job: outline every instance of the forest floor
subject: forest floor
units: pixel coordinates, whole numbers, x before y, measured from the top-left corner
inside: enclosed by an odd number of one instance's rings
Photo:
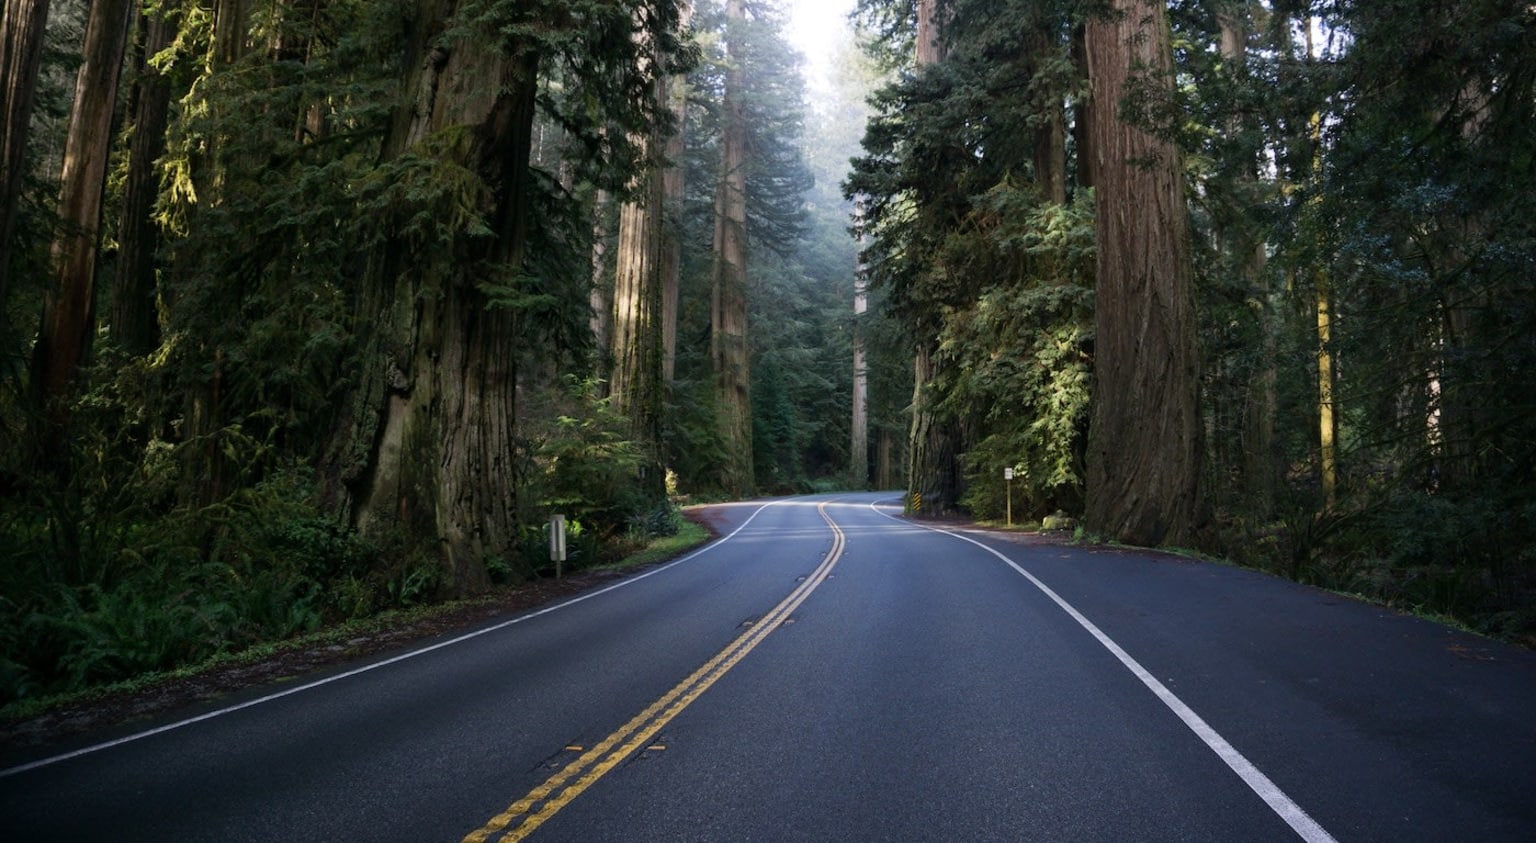
[[[620,565],[574,573],[559,579],[544,578],[498,588],[483,597],[413,612],[407,621],[348,636],[344,640],[322,633],[295,643],[278,645],[273,653],[253,658],[237,657],[197,669],[80,695],[33,716],[0,719],[0,751],[52,744],[77,735],[148,719],[168,711],[194,706],[240,692],[291,680],[454,633],[463,632],[500,617],[526,612],[665,563],[666,559],[637,566]],[[718,535],[708,509],[686,511],[684,516],[706,528],[712,539]]]

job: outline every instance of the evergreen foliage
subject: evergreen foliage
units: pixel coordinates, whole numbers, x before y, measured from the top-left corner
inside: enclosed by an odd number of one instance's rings
[[[1062,38],[1052,38],[1030,51],[1043,32],[1065,34],[1071,22],[1059,11],[1021,3],[952,3],[949,56],[941,64],[904,74],[877,94],[864,148],[846,185],[849,196],[866,198],[870,244],[864,258],[876,287],[887,296],[886,308],[915,342],[936,338],[939,377],[927,386],[938,423],[959,431],[968,444],[962,462],[966,478],[955,501],[927,503],[942,508],[962,503],[982,517],[1003,514],[1003,467],[1018,467],[1027,487],[1025,510],[1035,517],[1081,502],[1083,436],[1089,386],[1086,363],[1091,343],[1092,230],[1083,190],[1067,206],[1054,203],[1033,154],[1034,137],[1078,90]],[[902,5],[863,4],[874,26],[885,26]],[[902,45],[896,37],[882,42],[887,57]]]
[[[1205,456],[1217,527],[1200,540],[1233,555],[1301,578],[1459,617],[1499,634],[1531,634],[1536,583],[1529,503],[1535,416],[1522,384],[1532,376],[1531,272],[1536,20],[1528,4],[1496,0],[1468,4],[1191,2],[1170,3],[1176,65],[1171,96],[1145,74],[1115,108],[1134,123],[1177,143],[1184,153],[1197,282]],[[1057,208],[1038,199],[1039,174],[1025,151],[1045,119],[1056,110],[1074,118],[1084,92],[1069,35],[1095,8],[1094,4],[941,2],[945,61],[913,71],[911,61],[917,2],[868,0],[860,8],[877,56],[900,75],[874,101],[877,111],[847,190],[870,203],[866,260],[907,336],[938,339],[937,417],[961,438],[970,484],[958,501],[977,516],[999,513],[1002,466],[1024,468],[1030,511],[1078,510],[1080,457],[1060,450],[1080,429],[1093,364],[1091,251],[1080,133],[1067,139],[1069,202]],[[1328,361],[1337,384],[1321,392],[1319,361]],[[1050,48],[1037,63],[1026,59],[1044,31]],[[1328,453],[1319,428],[1331,415],[1337,428]],[[1327,344],[1319,341],[1319,304],[1329,317]]]

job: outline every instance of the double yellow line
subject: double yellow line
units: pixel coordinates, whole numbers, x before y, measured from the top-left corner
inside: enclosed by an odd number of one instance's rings
[[[786,620],[829,575],[847,544],[844,533],[828,514],[826,501],[818,505],[818,512],[833,532],[833,545],[814,572],[774,608],[719,653],[605,739],[588,750],[464,839],[464,843],[482,843],[503,830],[502,843],[521,841],[613,769],[650,742],[666,726]]]

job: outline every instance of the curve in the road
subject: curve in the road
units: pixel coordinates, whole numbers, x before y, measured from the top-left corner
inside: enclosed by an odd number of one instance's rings
[[[828,514],[826,501],[819,503],[817,511],[833,532],[833,544],[817,568],[781,602],[697,670],[625,724],[477,830],[467,835],[462,843],[483,843],[495,834],[511,827],[499,840],[503,843],[515,843],[524,839],[609,772],[646,746],[658,733],[786,621],[801,604],[827,579],[843,552],[847,536]]]
[[[1335,839],[1302,808],[1219,733],[1110,637],[1052,589],[1012,559],[981,542],[953,531],[929,525],[916,524],[920,527],[969,543],[996,557],[1028,581],[1076,622],[1135,676],[1220,758],[1250,788],[1307,843],[1336,843]],[[881,510],[882,500],[870,503],[871,510],[888,519],[909,523]]]

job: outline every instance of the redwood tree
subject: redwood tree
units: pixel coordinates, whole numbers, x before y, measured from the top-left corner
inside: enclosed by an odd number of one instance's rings
[[[1096,189],[1097,286],[1094,402],[1087,458],[1085,527],[1114,540],[1136,545],[1188,545],[1194,541],[1203,515],[1201,422],[1198,407],[1199,372],[1188,223],[1180,152],[1172,141],[1129,119],[1121,104],[1134,85],[1147,90],[1172,90],[1172,61],[1169,29],[1163,4],[1148,0],[1116,0],[1112,15],[1088,21],[1085,46],[1092,91],[1090,133]]]
[[[746,229],[747,207],[747,130],[743,97],[745,84],[743,38],[746,16],[744,0],[729,0],[727,7],[730,66],[727,76],[723,105],[720,167],[717,185],[712,272],[711,347],[714,363],[719,429],[725,452],[719,476],[722,487],[735,493],[748,493],[753,487],[752,426],[747,315]]]
[[[359,317],[371,333],[362,356],[369,365],[337,447],[341,479],[347,481],[356,524],[366,535],[402,535],[409,546],[443,560],[452,591],[470,593],[487,585],[486,559],[515,559],[520,553],[527,459],[519,450],[518,397],[547,318],[529,313],[550,297],[531,268],[535,201],[546,189],[529,164],[541,74],[568,73],[587,84],[610,80],[600,99],[615,121],[613,137],[630,137],[654,118],[654,76],[636,56],[636,17],[627,3],[606,3],[581,16],[565,4],[419,0],[412,25],[402,95],[383,149],[379,179],[399,191],[389,237],[373,252]],[[675,7],[660,1],[644,19],[657,39],[676,26]],[[428,201],[441,203],[428,231],[419,231],[423,187]],[[621,168],[633,164],[634,150],[618,141],[630,160],[609,160]]]
[[[85,34],[84,61],[78,74],[61,177],[59,212],[64,227],[53,243],[52,260],[56,273],[56,285],[46,298],[41,330],[34,347],[32,388],[35,399],[56,427],[64,418],[64,403],[94,333],[95,276],[102,201],[111,146],[111,129],[133,2],[129,0],[100,0],[92,5]],[[42,440],[47,448],[55,444],[51,435]]]
[[[0,221],[0,250],[9,256],[16,225],[16,218],[24,175],[26,146],[35,98],[50,0],[5,0],[0,9],[0,157]],[[0,259],[0,330],[4,327],[8,300],[10,259]]]
[[[136,73],[129,102],[130,136],[127,168],[123,189],[123,206],[119,230],[120,249],[112,287],[110,330],[113,343],[131,355],[147,355],[159,342],[159,327],[156,309],[156,265],[161,236],[152,216],[160,185],[155,163],[164,152],[171,94],[170,80],[150,60],[173,42],[177,23],[164,6],[159,12],[140,15],[138,54],[135,58]]]

